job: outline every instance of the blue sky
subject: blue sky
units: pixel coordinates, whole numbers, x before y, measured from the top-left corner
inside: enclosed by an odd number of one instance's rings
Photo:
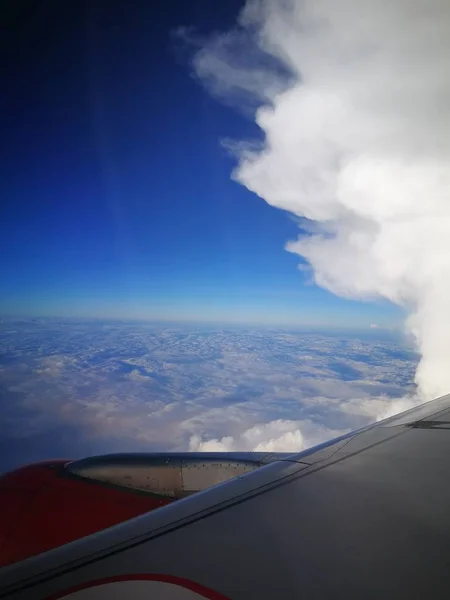
[[[8,32],[2,41],[3,61],[7,70],[6,101],[2,126],[4,151],[0,242],[1,312],[6,314],[261,322],[367,327],[372,323],[391,326],[400,322],[400,312],[386,303],[367,304],[339,299],[309,283],[310,276],[296,269],[299,259],[283,250],[286,242],[297,237],[298,227],[290,216],[269,206],[230,179],[233,161],[219,142],[225,138],[249,138],[259,135],[255,125],[240,113],[212,99],[191,75],[185,50],[170,34],[179,26],[192,26],[203,32],[230,27],[242,3],[238,2],[215,3],[208,0],[185,2],[168,1],[154,8],[150,2],[128,2],[62,3],[55,0],[41,5],[31,2],[26,20],[21,7],[3,9]]]

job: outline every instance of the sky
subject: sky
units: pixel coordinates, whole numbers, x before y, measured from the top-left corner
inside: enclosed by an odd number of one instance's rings
[[[341,298],[313,284],[311,272],[296,268],[306,264],[302,258],[285,250],[286,243],[298,237],[299,222],[287,212],[269,205],[230,177],[236,161],[224,146],[223,140],[261,139],[261,131],[247,114],[213,98],[199,82],[192,66],[192,48],[176,33],[181,28],[198,36],[231,28],[243,3],[232,0],[221,3],[205,0],[153,3],[134,0],[125,3],[114,0],[77,2],[8,0],[1,4],[1,50],[4,94],[1,113],[3,164],[1,184],[0,243],[0,314],[12,315],[280,323],[335,327],[397,327],[404,314],[387,301],[363,302]]]

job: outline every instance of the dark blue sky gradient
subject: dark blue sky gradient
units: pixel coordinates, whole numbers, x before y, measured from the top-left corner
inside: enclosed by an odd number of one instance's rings
[[[368,326],[372,322],[391,324],[398,320],[398,312],[385,304],[369,305],[338,299],[306,283],[309,278],[295,269],[299,259],[283,251],[284,242],[297,236],[297,226],[288,215],[271,207],[229,179],[234,162],[219,143],[222,138],[246,139],[261,135],[251,120],[212,99],[190,74],[188,50],[171,33],[181,26],[191,26],[204,33],[232,26],[242,2],[202,0],[154,3],[142,1],[91,0],[75,2],[11,0],[0,6],[2,66],[4,74],[2,120],[2,168],[0,238],[1,313],[12,314],[225,320]]]

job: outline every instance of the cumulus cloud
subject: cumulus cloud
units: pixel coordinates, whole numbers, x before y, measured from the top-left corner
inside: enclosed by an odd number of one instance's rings
[[[411,394],[403,397],[394,399],[384,396],[361,398],[353,398],[339,403],[339,410],[350,415],[357,415],[369,417],[370,421],[379,421],[395,415],[399,413],[407,410],[419,404],[422,400],[416,395]]]
[[[62,355],[56,355],[43,358],[40,362],[38,367],[36,367],[35,372],[49,377],[56,378],[60,376],[64,370],[72,365],[76,362],[73,357]]]
[[[267,423],[259,424],[245,430],[236,437],[226,436],[219,439],[204,440],[198,435],[191,436],[189,443],[189,451],[195,451],[211,452],[244,451],[267,452],[297,452],[342,434],[345,430],[332,430],[308,420],[300,421],[278,419]]]
[[[383,297],[408,309],[407,327],[414,335],[422,357],[415,376],[422,399],[450,392],[450,374],[446,351],[450,336],[450,318],[448,308],[450,272],[450,83],[447,66],[450,47],[450,3],[446,0],[265,0],[250,0],[242,11],[235,30],[209,40],[193,62],[198,74],[216,94],[224,94],[238,86],[255,95],[260,104],[254,116],[266,139],[262,149],[242,149],[234,178],[268,203],[313,222],[314,227],[286,246],[288,250],[301,256],[313,268],[315,283],[343,297],[369,299]],[[242,63],[241,47],[256,45],[270,63],[266,71],[260,61],[256,70]],[[282,64],[285,72],[279,78],[273,64]]]
[[[128,375],[128,378],[133,381],[138,382],[136,383],[148,382],[150,378],[148,375],[144,375],[140,373],[137,369],[133,369]]]

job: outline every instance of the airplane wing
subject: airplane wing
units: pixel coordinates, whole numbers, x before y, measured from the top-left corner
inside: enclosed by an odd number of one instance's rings
[[[269,463],[110,528],[0,570],[0,598],[33,599],[100,600],[104,598],[212,599],[283,598],[439,598],[448,596],[447,584],[450,562],[450,394],[297,455],[272,457]]]

